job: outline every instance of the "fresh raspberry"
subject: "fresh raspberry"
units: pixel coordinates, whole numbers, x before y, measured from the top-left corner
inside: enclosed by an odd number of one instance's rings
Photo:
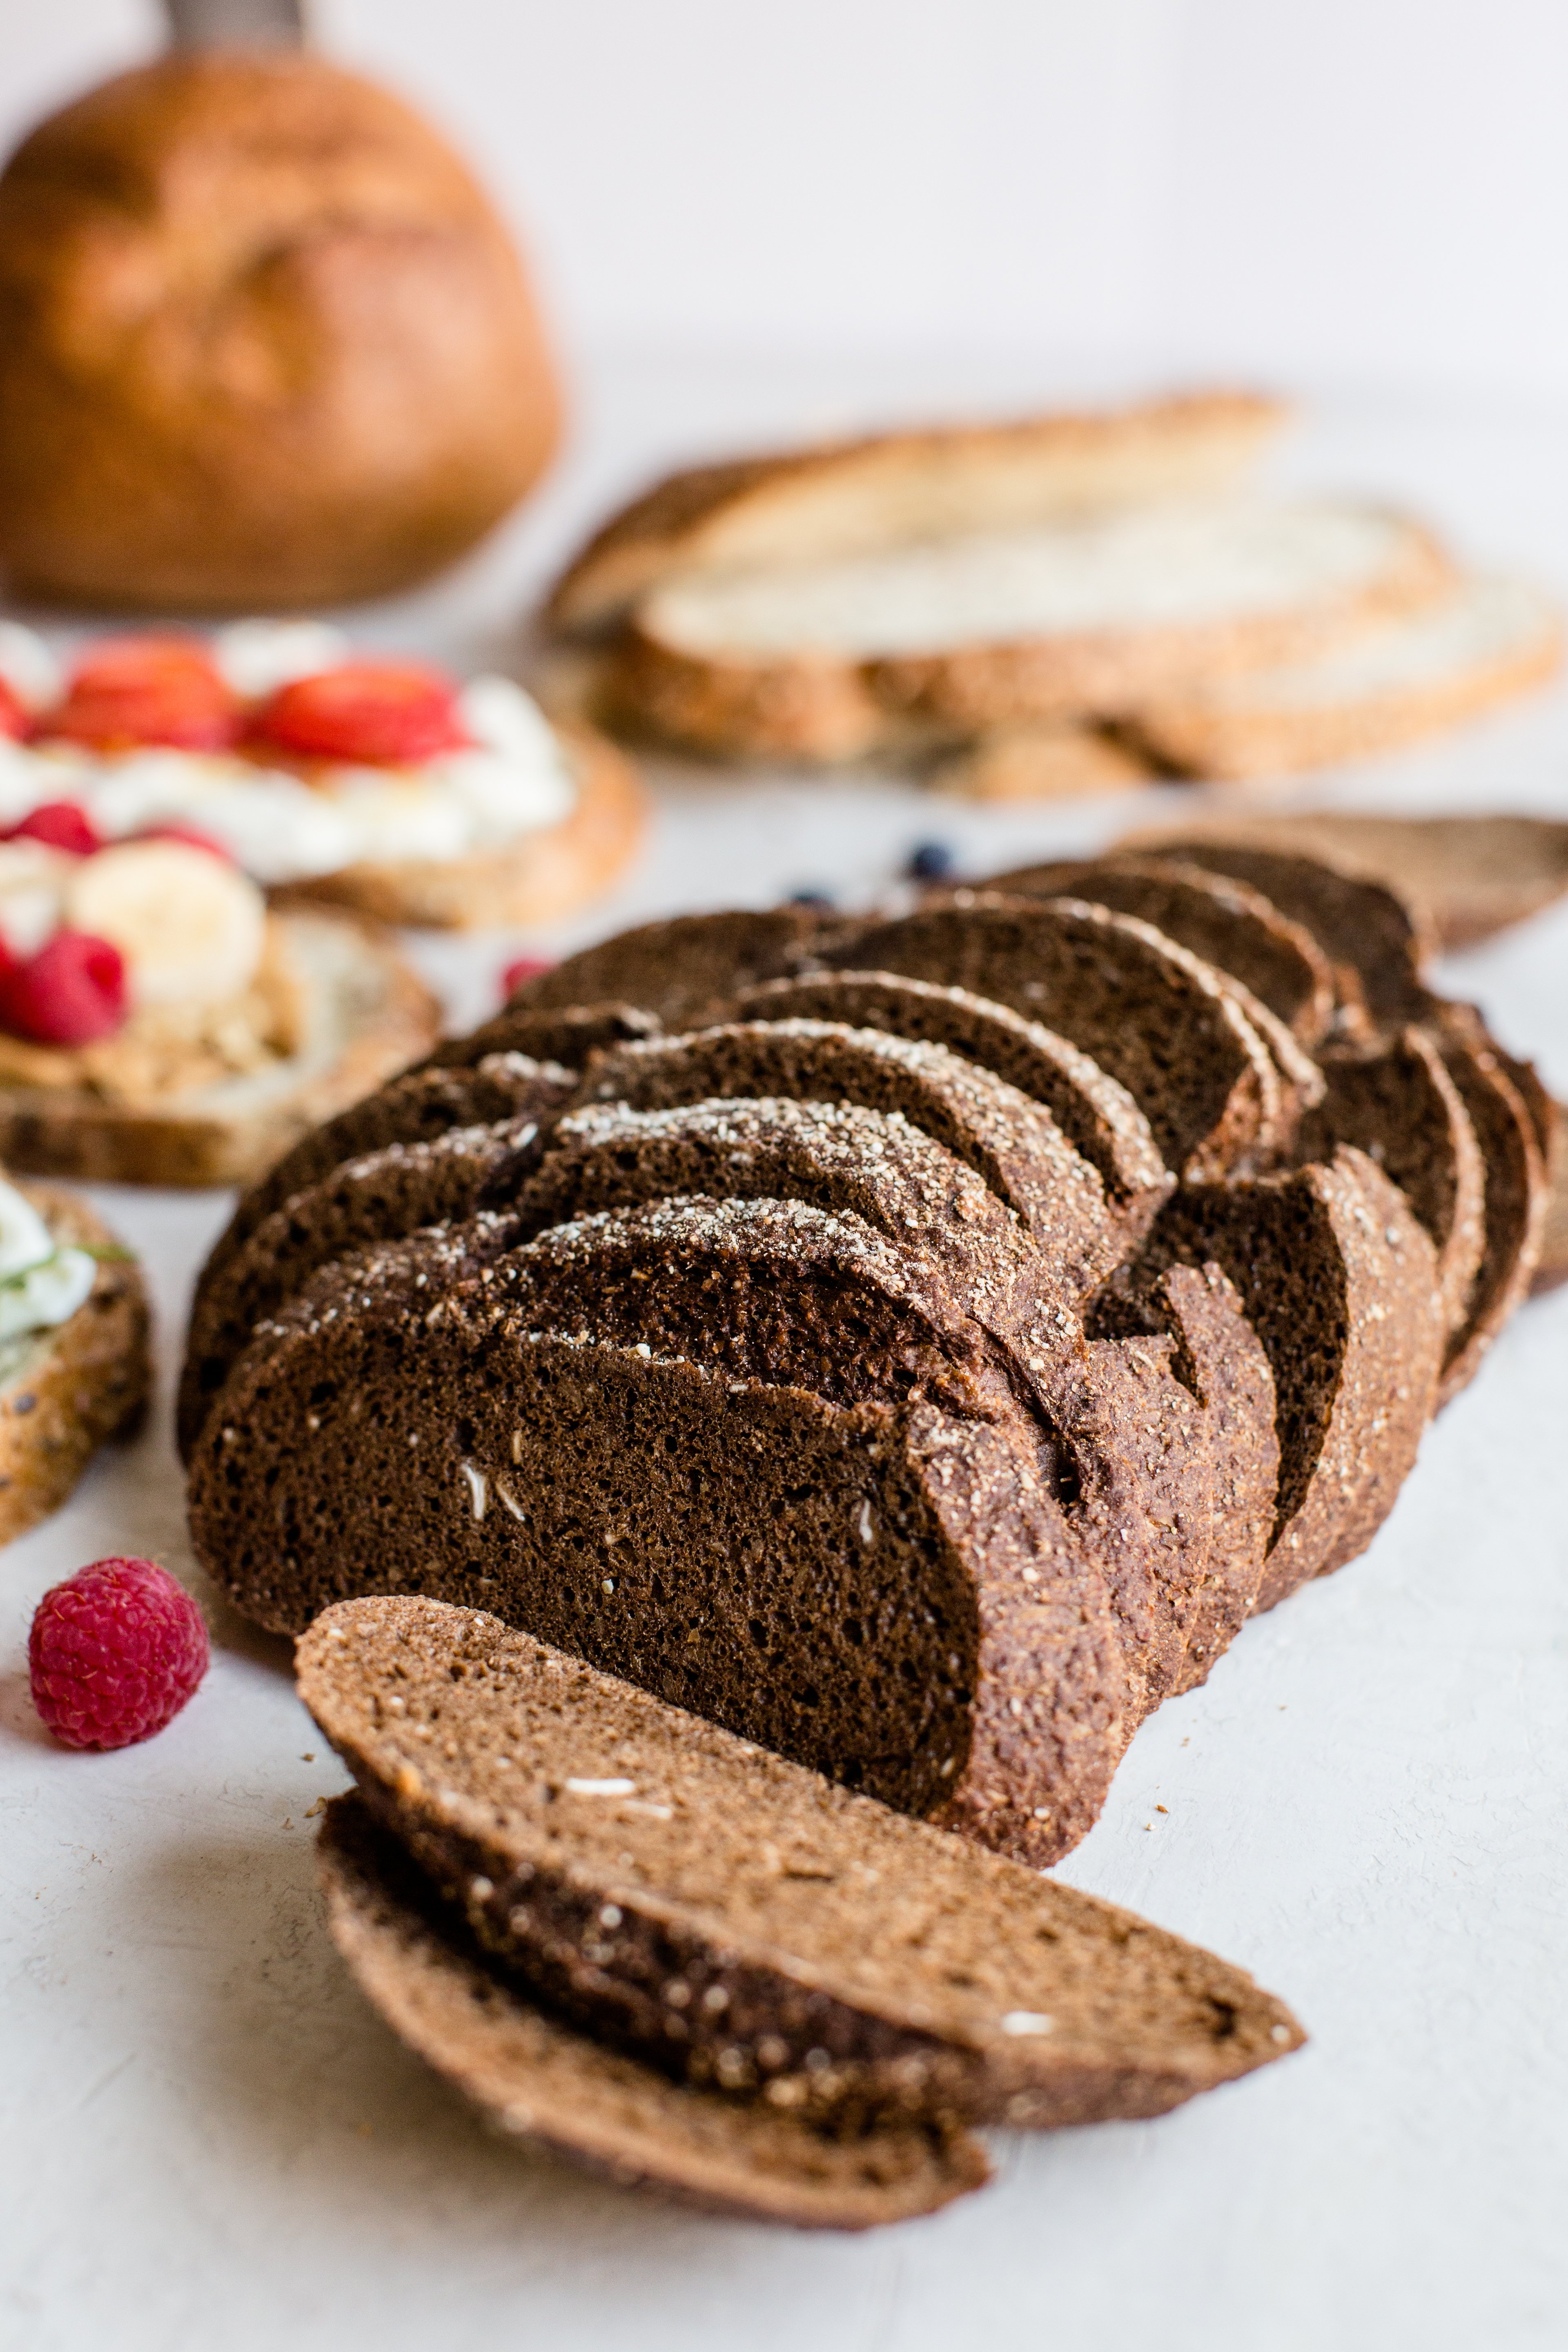
[[[35,1612],[28,1643],[32,1697],[46,1726],[65,1746],[112,1750],[144,1739],[164,1727],[190,1699],[207,1671],[210,1649],[205,1624],[195,1601],[165,1570],[150,1560],[110,1556],[86,1567],[46,1593]]]
[[[191,751],[216,751],[233,744],[242,730],[243,708],[204,646],[185,640],[148,637],[109,641],[88,655],[74,673],[64,701],[43,720],[37,731],[110,751],[153,744]]]
[[[525,955],[516,958],[506,965],[500,976],[500,983],[503,998],[508,998],[528,981],[553,968],[552,960],[537,958]]]
[[[255,739],[298,756],[351,762],[397,764],[418,762],[470,742],[458,712],[456,685],[441,673],[419,665],[361,660],[288,682],[274,694],[255,720]]]
[[[128,1010],[128,987],[124,960],[119,949],[108,940],[68,929],[59,930],[32,957],[0,969],[0,1030],[35,1043],[68,1046],[91,1043],[113,1034],[123,1024]]]
[[[20,740],[31,731],[32,724],[31,715],[16,691],[4,677],[0,677],[0,739]]]
[[[3,839],[29,838],[76,856],[90,856],[105,845],[86,812],[75,802],[64,801],[43,803],[0,835]]]

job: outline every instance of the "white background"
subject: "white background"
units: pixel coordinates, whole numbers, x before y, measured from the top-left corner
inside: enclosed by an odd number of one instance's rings
[[[959,343],[1047,352],[1063,362],[1230,367],[1290,381],[1568,395],[1568,13],[1558,0],[320,0],[316,18],[329,44],[416,96],[465,141],[528,236],[569,349],[638,344],[935,350]],[[152,46],[160,22],[151,0],[4,0],[0,144],[40,110]]]

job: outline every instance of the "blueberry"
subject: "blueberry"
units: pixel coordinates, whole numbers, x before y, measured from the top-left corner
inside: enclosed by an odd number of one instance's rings
[[[790,894],[787,903],[808,908],[829,909],[835,906],[835,900],[829,893],[816,888],[801,888]]]
[[[917,844],[909,856],[906,870],[910,878],[930,881],[944,879],[952,872],[955,862],[954,852],[949,844],[939,839],[927,839]]]

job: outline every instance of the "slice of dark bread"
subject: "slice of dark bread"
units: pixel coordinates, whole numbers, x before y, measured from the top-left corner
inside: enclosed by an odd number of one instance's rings
[[[1450,1336],[1437,1402],[1440,1408],[1468,1383],[1509,1317],[1530,1292],[1541,1251],[1548,1204],[1546,1168],[1530,1106],[1468,1007],[1446,1007],[1442,1038],[1443,1056],[1477,1137],[1484,1164],[1484,1246],[1461,1320]]]
[[[767,1097],[847,1103],[903,1116],[982,1176],[1000,1200],[1018,1214],[1063,1284],[1086,1293],[1119,1263],[1126,1247],[1098,1170],[1073,1149],[1045,1108],[990,1072],[938,1045],[830,1023],[792,1020],[739,1023],[606,1051],[590,1062],[575,1108],[620,1101],[634,1108],[662,1108],[710,1099]]]
[[[692,915],[643,926],[587,949],[523,983],[510,1001],[507,1013],[519,1014],[616,1000],[642,1007],[670,1027],[695,1025],[740,990],[793,971],[810,957],[820,939],[836,933],[842,920],[813,906],[790,904],[763,910],[740,909]]]
[[[836,950],[833,960],[852,969],[887,969],[992,998],[1065,1035],[1121,1083],[1143,1110],[1167,1164],[1193,1181],[1268,1160],[1288,1124],[1283,1085],[1274,1061],[1219,976],[1138,919],[1076,901],[1034,902],[980,893],[959,893],[951,901],[858,933]]]
[[[1448,1330],[1463,1325],[1485,1245],[1484,1163],[1473,1124],[1432,1034],[1409,1026],[1384,1044],[1335,1049],[1322,1057],[1327,1097],[1305,1120],[1296,1147],[1302,1160],[1330,1160],[1341,1142],[1362,1149],[1398,1185],[1437,1250],[1437,1280]]]
[[[626,1040],[658,1034],[660,1024],[657,1015],[624,1003],[584,1003],[552,1011],[518,1003],[515,992],[500,1013],[467,1034],[444,1040],[418,1067],[422,1070],[475,1066],[490,1055],[520,1053],[537,1060],[580,1069],[596,1049]]]
[[[979,2119],[1041,2126],[1158,2113],[1300,2043],[1295,2020],[1242,1973],[1123,1912],[873,1803],[477,1612],[384,1599],[328,1611],[300,1642],[296,1666],[304,1702],[353,1773],[367,1806],[461,1909],[485,1948],[601,2038],[637,2051],[667,2073],[785,2113]]]
[[[957,1420],[929,1404],[846,1406],[630,1348],[531,1330],[472,1281],[425,1305],[406,1270],[419,1244],[402,1244],[378,1266],[319,1276],[241,1358],[192,1460],[191,1530],[197,1555],[243,1612],[276,1631],[300,1631],[329,1601],[397,1589],[476,1605],[909,1811],[934,1816],[1039,1864],[1068,1850],[1096,1816],[1127,1736],[1124,1654],[1109,1598],[1016,1426]]]
[[[449,1129],[430,1141],[394,1143],[341,1164],[317,1183],[294,1193],[204,1277],[193,1307],[176,1409],[176,1437],[182,1458],[186,1459],[216,1396],[257,1326],[300,1289],[317,1268],[365,1245],[395,1240],[424,1226],[463,1222],[474,1213],[483,1183],[503,1164],[514,1165],[537,1147],[538,1122],[531,1118]]]
[[[363,1991],[397,2036],[466,2097],[503,2137],[541,2146],[621,2185],[648,2188],[702,2210],[808,2228],[861,2229],[928,2213],[986,2182],[991,2169],[979,2142],[960,2128],[887,2121],[857,2133],[832,2133],[772,2102],[744,2102],[680,2084],[647,2063],[595,2042],[537,2005],[515,1979],[498,1973],[461,1919],[354,1794],[330,1803],[318,1844],[331,1937]]]
[[[1548,1199],[1542,1225],[1540,1253],[1531,1283],[1532,1296],[1556,1288],[1568,1278],[1568,1115],[1560,1102],[1551,1102],[1545,1169]]]
[[[1392,1507],[1435,1402],[1445,1338],[1434,1246],[1402,1194],[1364,1153],[1342,1146],[1331,1161],[1247,1183],[1185,1189],[1163,1212],[1137,1264],[1120,1276],[1099,1309],[1102,1328],[1126,1331],[1128,1315],[1148,1310],[1151,1279],[1173,1265],[1215,1263],[1226,1272],[1269,1359],[1275,1384],[1279,1469],[1271,1549],[1255,1606],[1268,1609],[1312,1576],[1331,1572],[1362,1551]]]
[[[1046,1108],[1072,1146],[1100,1171],[1109,1204],[1130,1241],[1141,1236],[1173,1182],[1154,1142],[1148,1120],[1126,1089],[1067,1039],[1005,1006],[952,988],[889,973],[839,971],[768,982],[736,998],[725,1019],[770,1021],[795,1018],[825,1021],[937,1044],[989,1070]]]
[[[1110,858],[1061,861],[1019,868],[989,877],[985,887],[1001,894],[1045,898],[1075,898],[1140,918],[1247,989],[1310,1050],[1325,1036],[1332,1020],[1335,998],[1331,968],[1313,936],[1245,884],[1185,861],[1129,856]]]

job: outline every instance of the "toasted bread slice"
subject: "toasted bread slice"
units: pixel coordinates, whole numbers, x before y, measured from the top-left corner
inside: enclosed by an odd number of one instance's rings
[[[1426,533],[1407,519],[1371,508],[1323,500],[1275,507],[1238,502],[1166,506],[904,545],[887,552],[800,567],[697,576],[655,590],[636,607],[610,691],[617,709],[671,739],[710,752],[840,758],[858,756],[913,726],[955,740],[1008,723],[1119,716],[1193,678],[1224,677],[1326,652],[1389,615],[1415,610],[1443,592],[1451,575],[1446,558]]]
[[[1506,578],[1477,577],[1458,581],[1448,595],[1309,661],[1225,677],[1201,677],[1157,694],[1131,718],[1131,731],[1161,762],[1198,777],[1242,780],[1368,758],[1452,727],[1550,681],[1563,666],[1563,618],[1551,598],[1527,583]]]
[[[519,1982],[490,1966],[458,1914],[355,1795],[331,1801],[318,1845],[330,1934],[360,1988],[395,2032],[506,2137],[543,2147],[624,2186],[649,2189],[703,2210],[807,2228],[856,2230],[929,2213],[989,2179],[990,2167],[979,2143],[964,2130],[889,2121],[846,2137],[820,2128],[775,2104],[745,2103],[677,2083],[653,2065],[600,2044],[534,2004]]]
[[[18,1338],[0,1347],[0,1543],[8,1542],[49,1515],[68,1498],[98,1448],[110,1439],[132,1433],[142,1415],[151,1382],[148,1307],[141,1270],[83,1200],[50,1186],[21,1187],[58,1242],[101,1253],[91,1293],[66,1323]]]
[[[556,583],[546,606],[547,618],[563,632],[600,630],[658,584],[693,572],[799,564],[966,531],[1040,520],[1088,509],[1227,486],[1247,467],[1286,421],[1284,404],[1249,393],[1214,392],[1162,398],[1113,412],[1047,415],[1012,424],[902,431],[679,472],[658,483],[600,529]]]
[[[0,1087],[0,1160],[24,1172],[172,1186],[208,1186],[249,1182],[319,1122],[366,1094],[432,1044],[440,1024],[437,1000],[390,943],[363,924],[321,911],[297,909],[277,918],[286,928],[291,961],[301,980],[302,1040],[298,1050],[262,1072],[233,1076],[148,1108],[111,1101],[81,1088]]]
[[[605,892],[640,848],[647,824],[647,798],[633,766],[604,736],[578,721],[555,721],[578,791],[573,808],[557,824],[527,833],[512,844],[456,858],[366,862],[289,886],[285,900],[334,906],[384,923],[452,929],[469,929],[553,922]]]

